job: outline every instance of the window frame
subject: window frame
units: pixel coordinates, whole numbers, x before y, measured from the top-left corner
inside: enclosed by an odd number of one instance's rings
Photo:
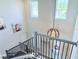
[[[31,14],[30,12],[31,18],[38,18],[39,17],[38,12],[38,0],[31,0],[30,5],[30,10]],[[34,5],[34,9],[36,7],[37,9],[37,11],[34,10],[36,9],[33,10],[33,6],[32,5],[33,1],[35,4],[35,1],[37,5],[35,6]],[[34,15],[34,12],[38,13],[36,14],[38,15]]]
[[[65,2],[66,1],[66,6],[65,4],[66,8],[64,9],[63,10],[67,10],[65,12],[65,16],[63,18],[62,13],[61,13],[62,11],[62,9],[60,7],[61,11],[59,11],[58,12],[62,14],[59,14],[62,16],[60,17],[61,16],[57,16],[57,9],[58,10],[57,5],[58,0],[56,2],[55,16],[55,20],[56,19],[66,20],[67,18],[68,8],[69,4],[69,0],[63,0]],[[64,4],[63,2],[62,5]],[[59,0],[61,1],[63,1],[61,0]]]

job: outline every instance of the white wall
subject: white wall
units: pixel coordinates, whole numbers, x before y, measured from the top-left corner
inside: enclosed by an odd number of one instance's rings
[[[27,29],[25,30],[30,33],[31,33],[36,31],[41,33],[45,33],[46,35],[46,33],[50,27],[53,27],[51,25],[52,21],[51,23],[52,19],[52,9],[53,11],[52,6],[55,6],[51,4],[54,4],[54,2],[52,3],[53,0],[38,0],[38,9],[39,17],[37,18],[31,18],[30,13],[31,15],[30,10],[30,0],[25,0],[25,5],[24,3],[25,9],[25,13],[26,11],[25,17],[26,15],[24,22],[25,20],[26,25],[25,23],[25,27],[28,28],[28,31],[27,30]]]
[[[5,50],[10,48],[18,44],[18,42],[22,42],[22,41],[26,40],[26,37],[23,29],[22,31],[15,33],[13,33],[12,29],[11,24],[20,23],[23,25],[23,18],[24,20],[23,13],[23,3],[22,5],[23,1],[21,0],[0,0],[0,17],[4,19],[6,26],[6,27],[4,30],[0,30],[0,54],[3,54],[1,55],[5,54]]]
[[[52,14],[53,12],[54,0],[38,0],[39,2],[39,18],[31,18],[30,15],[30,0],[5,0],[7,1],[3,0],[0,0],[0,17],[2,17],[5,21],[6,25],[6,29],[5,30],[1,30],[0,33],[0,53],[3,54],[5,53],[5,50],[10,48],[16,45],[17,44],[19,43],[17,42],[24,41],[25,39],[25,34],[23,30],[23,32],[19,32],[15,34],[13,33],[11,29],[12,29],[11,26],[12,23],[16,23],[18,22],[23,23],[23,21],[25,26],[26,32],[30,33],[36,31],[43,33],[47,34],[45,33],[49,30],[48,29],[52,27],[52,20],[53,16]],[[77,0],[69,0],[69,7],[68,11],[67,18],[66,20],[56,20],[56,26],[55,24],[56,28],[58,28],[60,31],[60,38],[66,39],[68,40],[72,39],[72,37],[74,26],[76,20],[77,12]],[[22,5],[22,3],[26,3],[25,4]],[[24,21],[21,20],[25,19],[24,20]],[[24,7],[22,6],[24,5]],[[22,9],[24,8],[24,10]],[[23,11],[25,12],[22,12]]]
[[[30,14],[30,10],[29,6],[30,4],[30,0],[25,1],[29,3],[28,4],[26,3],[24,4],[28,6],[28,8],[27,7],[24,9],[29,9],[26,11],[27,16],[26,14],[27,19],[26,17],[25,22],[26,23],[27,23],[26,27],[27,26],[26,28],[29,28],[27,32],[32,32],[37,31],[38,32],[45,33],[46,34],[48,30],[48,29],[52,27],[53,13],[54,1],[56,0],[38,0],[39,2],[38,1],[39,6],[38,7],[39,13],[39,17],[37,18],[31,18]],[[67,15],[67,19],[66,20],[56,19],[56,23],[55,27],[59,29],[60,33],[60,38],[62,39],[71,40],[73,35],[73,31],[76,19],[77,15],[77,0],[69,0],[69,3]]]
[[[78,42],[78,18],[77,21],[76,20],[74,31],[73,36],[73,40],[71,41]],[[73,50],[72,57],[71,59],[78,59],[78,45],[77,47],[75,46]]]

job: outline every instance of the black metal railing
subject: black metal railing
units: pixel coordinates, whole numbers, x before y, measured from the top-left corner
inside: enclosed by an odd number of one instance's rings
[[[35,31],[35,36],[27,40],[22,43],[21,43],[18,45],[8,50],[6,50],[7,56],[8,59],[12,58],[13,57],[20,56],[24,54],[33,53],[35,53],[36,58],[38,56],[40,56],[41,59],[71,59],[72,54],[74,46],[77,46],[77,43],[69,41],[66,40],[53,38],[46,35],[40,34],[36,32]]]
[[[32,53],[32,49],[33,51],[32,46],[33,42],[32,44],[33,38],[33,37],[29,39],[21,43],[21,42],[16,46],[8,50],[6,50],[7,58],[8,59],[19,56],[24,55],[30,53]]]

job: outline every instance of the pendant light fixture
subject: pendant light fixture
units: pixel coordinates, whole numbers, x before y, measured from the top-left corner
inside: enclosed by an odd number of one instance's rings
[[[59,30],[54,27],[55,25],[55,17],[56,5],[56,0],[54,0],[55,2],[53,3],[55,3],[54,7],[54,11],[53,24],[53,28],[50,28],[47,33],[48,36],[55,38],[59,38]]]

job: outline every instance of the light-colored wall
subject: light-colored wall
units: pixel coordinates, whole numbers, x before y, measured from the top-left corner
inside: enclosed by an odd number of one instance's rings
[[[52,27],[52,22],[53,14],[52,16],[53,12],[54,0],[38,0],[39,2],[39,18],[31,18],[30,15],[30,0],[10,0],[4,1],[6,0],[0,0],[0,17],[1,17],[5,20],[6,24],[6,26],[7,26],[5,30],[0,31],[0,53],[3,54],[5,53],[5,50],[10,48],[18,44],[18,42],[22,41],[21,42],[25,40],[25,34],[23,30],[23,32],[19,32],[15,34],[14,35],[12,31],[11,24],[14,23],[20,22],[22,23],[23,18],[24,20],[24,27],[25,25],[24,30],[25,28],[26,32],[30,33],[36,31],[41,33],[45,33],[46,35],[47,30]],[[77,0],[69,0],[69,7],[68,11],[67,18],[66,20],[61,20],[57,19],[56,22],[56,29],[57,27],[60,31],[60,35],[61,33],[60,38],[61,38],[69,40],[72,39],[73,30],[77,14]],[[24,7],[24,11],[23,9]],[[23,11],[25,12],[22,12]]]
[[[24,41],[26,37],[24,31],[25,30],[15,33],[13,33],[12,29],[11,24],[19,23],[23,24],[23,18],[24,20],[23,13],[23,3],[22,5],[23,1],[21,0],[0,0],[0,17],[4,19],[6,26],[7,27],[3,30],[0,30],[0,53],[1,55],[5,54],[5,50],[10,48],[18,44],[18,42],[20,42]],[[1,58],[0,57],[0,59],[1,59]]]
[[[51,5],[55,3],[53,2],[52,4],[52,0],[38,0],[38,9],[39,17],[37,18],[31,18],[30,15],[31,14],[30,11],[30,0],[25,0],[24,3],[25,1],[24,7],[25,5],[25,9],[26,15],[25,13],[25,18],[24,22],[26,23],[25,26],[27,29],[28,27],[28,32],[26,28],[26,32],[27,32],[31,33],[36,31],[41,33],[45,33],[45,35],[47,31],[51,26],[52,21],[51,23],[52,20],[52,14],[51,10],[53,10],[52,7],[53,6],[55,5]]]
[[[28,26],[27,26],[29,29],[28,33],[29,32],[33,32],[37,31],[38,32],[45,33],[46,34],[48,30],[48,29],[52,27],[52,22],[54,15],[53,17],[53,13],[54,1],[56,0],[38,0],[39,7],[38,5],[39,17],[37,18],[31,18],[30,13],[30,8],[26,8],[27,9],[28,9],[26,12],[27,15],[25,16],[29,15],[28,16],[25,20],[25,24],[26,22]],[[69,0],[68,10],[67,15],[67,19],[66,20],[56,19],[56,25],[55,26],[58,30],[59,28],[60,34],[60,38],[62,39],[71,40],[72,38],[73,31],[75,22],[76,21],[77,13],[77,0]],[[26,2],[25,5],[27,5],[29,7],[30,3],[30,0],[27,0],[28,4]]]
[[[74,30],[73,36],[73,40],[71,41],[78,42],[78,19],[77,19]],[[73,48],[72,58],[70,59],[78,59],[78,45]]]

